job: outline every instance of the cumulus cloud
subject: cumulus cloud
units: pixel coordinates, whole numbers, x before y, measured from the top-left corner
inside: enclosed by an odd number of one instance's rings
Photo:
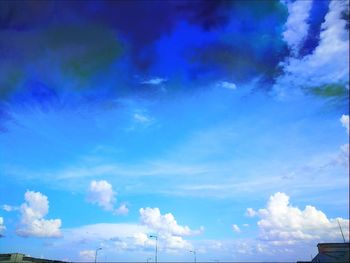
[[[128,214],[129,210],[127,206],[125,205],[127,204],[121,204],[114,212],[115,214],[120,215],[124,215]]]
[[[28,236],[43,237],[57,237],[61,236],[60,230],[61,224],[61,219],[55,219],[47,220],[43,218],[48,214],[49,208],[48,197],[39,192],[30,191],[26,191],[25,196],[25,202],[20,206],[21,220],[19,226],[16,231],[18,235],[26,237]]]
[[[237,224],[233,224],[232,226],[232,230],[237,233],[241,232],[241,230]]]
[[[93,180],[90,184],[88,191],[87,198],[88,202],[95,204],[96,204],[102,208],[107,211],[111,211],[116,215],[124,215],[128,214],[129,210],[126,204],[125,203],[121,204],[118,208],[114,208],[116,201],[116,193],[113,189],[112,185],[108,182],[104,180],[97,181]]]
[[[307,20],[308,19],[310,10],[312,6],[312,1],[298,0],[294,2],[286,2],[289,14],[287,21],[285,25],[286,29],[283,33],[283,37],[284,39],[290,47],[293,55],[298,55],[299,50],[301,45],[303,41],[307,35],[309,27]]]
[[[140,232],[133,235],[134,240],[134,244],[141,246],[146,246],[153,245],[153,240],[149,239],[148,235],[145,233]]]
[[[349,135],[349,115],[342,115],[342,118],[341,116],[340,121],[342,125],[346,130]]]
[[[168,213],[164,215],[161,214],[159,208],[152,208],[146,207],[148,208],[142,208],[139,210],[141,218],[141,223],[159,232],[166,232],[171,234],[183,236],[187,235],[191,235],[193,233],[188,226],[184,226],[178,225],[174,217],[171,213]]]
[[[105,210],[112,211],[113,207],[116,200],[115,196],[117,194],[114,192],[111,184],[104,180],[98,181],[93,180],[90,184],[90,186],[88,192],[88,201],[101,207]]]
[[[247,216],[250,217],[254,217],[255,216],[257,212],[253,209],[251,208],[247,208],[246,213]]]
[[[4,221],[3,217],[0,217],[0,234],[6,229],[4,225]]]
[[[80,255],[81,260],[83,260],[87,262],[92,262],[95,258],[95,251],[93,250],[83,250],[79,252],[79,257]]]
[[[159,237],[164,245],[164,249],[171,250],[175,250],[187,248],[191,248],[191,244],[187,241],[183,239],[183,236],[186,236],[198,234],[202,232],[203,228],[195,231],[191,230],[188,226],[182,226],[178,224],[173,215],[169,213],[162,215],[160,212],[159,208],[140,208],[140,219],[142,224],[153,230],[157,232]]]
[[[281,96],[285,95],[285,91],[286,87],[291,88],[297,88],[316,87],[333,83],[344,85],[348,82],[349,60],[349,34],[346,28],[346,20],[342,19],[342,14],[348,10],[348,1],[331,1],[329,5],[329,10],[321,27],[320,39],[319,44],[312,53],[301,58],[294,57],[290,57],[281,63],[285,74],[281,75],[276,81],[275,87]],[[309,1],[301,1],[292,3],[296,5],[307,5]],[[296,38],[288,37],[295,40],[289,43],[299,43],[299,37]],[[288,29],[288,21],[287,26]]]
[[[342,227],[345,235],[345,236],[349,236],[349,220],[341,218],[330,219],[321,211],[310,205],[308,205],[302,210],[297,207],[292,206],[289,202],[289,197],[285,193],[277,192],[269,198],[266,207],[257,211],[256,214],[260,219],[257,223],[260,230],[260,238],[263,240],[268,241],[275,245],[289,245],[304,241],[325,241],[338,240],[341,238],[338,225],[338,220]]]

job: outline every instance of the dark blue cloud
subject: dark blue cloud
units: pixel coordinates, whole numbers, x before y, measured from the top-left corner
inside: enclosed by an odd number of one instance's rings
[[[56,107],[78,103],[98,103],[112,105],[116,98],[127,96],[144,96],[150,98],[164,94],[161,88],[142,84],[143,80],[153,77],[167,78],[166,91],[179,90],[189,91],[200,89],[215,81],[231,81],[237,84],[250,82],[254,79],[260,79],[259,88],[265,90],[271,87],[276,75],[280,74],[279,62],[283,61],[288,51],[281,35],[288,15],[286,6],[277,1],[214,1],[194,0],[190,1],[6,1],[0,2],[0,100],[12,107],[19,105],[38,105],[44,110],[52,105]],[[314,4],[309,36],[305,44],[305,54],[314,48],[317,43],[317,36],[326,8]]]

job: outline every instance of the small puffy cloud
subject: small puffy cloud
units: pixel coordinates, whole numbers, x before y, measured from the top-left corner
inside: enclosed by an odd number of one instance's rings
[[[260,230],[260,239],[271,242],[274,245],[289,245],[304,241],[325,241],[336,240],[340,238],[339,231],[338,222],[342,225],[345,236],[349,236],[349,220],[341,218],[330,219],[321,211],[310,205],[308,205],[302,210],[297,207],[292,206],[289,202],[289,197],[285,193],[277,192],[269,198],[266,208],[259,209],[256,215],[261,219],[257,222]]]
[[[2,207],[2,209],[8,212],[16,211],[19,210],[19,207],[15,206],[11,206],[11,205],[4,204]]]
[[[309,27],[307,20],[309,16],[310,10],[312,6],[312,1],[297,0],[293,2],[287,2],[286,4],[288,9],[289,15],[287,21],[285,25],[286,29],[283,33],[283,37],[284,39],[290,47],[293,53],[293,55],[297,55],[299,51],[301,45],[307,35]]]
[[[116,209],[115,209],[114,213],[118,215],[124,215],[128,214],[129,210],[127,206],[125,205],[127,204],[122,204]]]
[[[0,234],[6,229],[4,225],[4,221],[3,217],[0,217]]]
[[[340,121],[342,125],[346,130],[349,135],[349,115],[342,115],[342,118],[341,116]]]
[[[116,215],[124,215],[128,214],[129,210],[126,204],[121,204],[118,208],[114,208],[114,206],[116,202],[116,193],[113,189],[112,185],[108,182],[104,180],[98,181],[93,180],[92,182],[91,180],[90,186],[88,190],[87,200],[91,203],[96,204],[101,207],[105,210],[107,211],[111,211]]]
[[[174,217],[171,213],[168,213],[164,215],[161,214],[159,208],[152,208],[146,207],[148,208],[142,208],[138,211],[140,211],[141,219],[141,223],[159,232],[164,232],[169,233],[175,235],[184,236],[193,234],[193,233],[188,226],[182,226],[177,223]]]
[[[223,81],[222,81],[218,83],[218,86],[224,88],[234,90],[237,88],[235,84],[231,82]]]
[[[88,262],[92,262],[95,258],[95,251],[93,250],[83,250],[79,252],[79,257],[80,255],[81,260]]]
[[[158,77],[154,77],[154,78],[149,79],[141,82],[141,84],[152,85],[159,85],[167,81],[167,79]]]
[[[246,212],[246,216],[250,217],[254,217],[257,213],[254,209],[250,208],[247,208]]]
[[[88,201],[94,204],[96,204],[104,209],[109,211],[113,210],[113,207],[116,200],[115,197],[116,193],[114,192],[111,184],[104,180],[98,181],[93,180],[90,184],[90,186],[88,192]]]
[[[22,236],[49,237],[57,237],[61,236],[60,230],[61,224],[61,219],[55,219],[47,220],[43,218],[48,214],[49,206],[48,197],[39,192],[27,191],[25,194],[25,202],[20,206],[21,220],[19,226],[16,231],[18,235]]]
[[[237,224],[233,224],[232,226],[232,230],[237,233],[241,232],[240,228],[239,227]]]

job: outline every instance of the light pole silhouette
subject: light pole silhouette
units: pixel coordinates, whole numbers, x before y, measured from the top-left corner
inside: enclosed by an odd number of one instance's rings
[[[155,263],[157,263],[157,245],[158,237],[155,235],[151,235],[148,237],[153,238],[155,238],[156,242],[155,251]]]
[[[150,257],[148,258],[147,259],[147,263],[149,263],[149,261],[153,258]]]
[[[97,248],[95,251],[95,263],[97,262],[97,254],[99,250],[102,250],[102,248]]]
[[[192,250],[188,252],[195,254],[194,255],[194,262],[196,263],[196,251],[194,250]]]

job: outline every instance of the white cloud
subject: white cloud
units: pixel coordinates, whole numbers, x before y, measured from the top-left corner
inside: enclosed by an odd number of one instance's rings
[[[48,214],[49,206],[48,198],[44,195],[39,192],[30,191],[26,191],[25,196],[25,202],[20,206],[21,218],[20,224],[16,231],[18,235],[23,236],[48,237],[57,237],[61,236],[60,229],[61,223],[61,219],[55,219],[47,220],[43,218]]]
[[[330,219],[321,211],[312,206],[308,205],[302,210],[289,204],[289,197],[285,193],[277,192],[269,198],[266,208],[259,209],[256,215],[260,218],[258,224],[260,231],[260,239],[271,242],[274,245],[289,245],[304,241],[327,241],[338,240],[341,238],[337,221],[338,220],[342,226],[345,236],[349,237],[349,220],[341,218]]]
[[[246,214],[248,217],[252,217],[256,216],[257,212],[253,209],[251,208],[247,208],[246,213]]]
[[[285,74],[280,76],[276,81],[275,87],[280,97],[284,97],[290,89],[297,88],[317,87],[318,86],[335,83],[344,85],[348,83],[349,69],[349,34],[346,28],[346,20],[341,19],[341,14],[348,9],[348,1],[331,1],[329,5],[329,10],[325,17],[325,20],[321,27],[320,39],[319,44],[312,53],[302,58],[289,57],[281,64]],[[309,2],[307,1],[299,1],[302,2]]]
[[[187,241],[185,240],[180,236],[173,235],[169,234],[163,234],[159,237],[165,242],[164,244],[164,248],[169,251],[169,250],[171,251],[175,250],[192,249],[192,245]]]
[[[90,186],[88,192],[88,201],[94,204],[98,205],[104,209],[109,211],[113,210],[113,207],[116,200],[115,197],[116,193],[114,192],[111,184],[104,180],[98,181],[93,180],[92,182],[91,180]]]
[[[144,124],[148,124],[152,122],[152,119],[146,115],[142,113],[134,113],[133,116],[133,118],[136,122]]]
[[[170,233],[170,234],[182,236],[189,235],[193,234],[193,233],[188,226],[184,226],[178,225],[174,217],[171,213],[168,213],[164,215],[161,214],[159,208],[152,208],[146,207],[148,208],[142,208],[138,211],[140,211],[141,219],[141,223],[159,232],[163,232]]]
[[[233,224],[232,226],[232,230],[237,233],[241,232],[241,230],[237,224]]]
[[[218,83],[218,86],[224,88],[234,90],[237,88],[235,84],[231,82],[223,81],[222,81]]]
[[[19,207],[15,206],[12,206],[10,205],[5,204],[2,206],[3,210],[4,210],[8,212],[16,211],[19,210]]]
[[[116,209],[115,209],[114,213],[118,215],[124,215],[128,214],[129,210],[127,206],[125,205],[127,204],[122,204]]]
[[[112,245],[115,250],[120,251],[143,251],[147,250],[155,245],[155,240],[148,236],[156,232],[158,240],[159,251],[176,252],[183,249],[193,249],[192,245],[186,240],[182,239],[184,235],[193,235],[203,231],[202,227],[199,231],[192,231],[187,227],[179,226],[174,218],[171,214],[161,215],[158,209],[147,209],[140,209],[140,214],[141,224],[102,224],[88,225],[77,228],[69,229],[64,229],[64,238],[61,240],[62,244],[91,244],[89,243],[99,244],[107,242]],[[159,226],[160,223],[166,224],[163,226]]]
[[[287,21],[285,25],[286,26],[286,30],[283,34],[284,39],[288,44],[291,48],[293,55],[298,55],[299,50],[302,43],[307,35],[309,27],[307,20],[308,19],[310,10],[312,6],[312,1],[299,0],[287,3],[286,2],[289,14]]]
[[[114,206],[116,202],[116,193],[113,189],[112,185],[108,182],[106,180],[102,180],[98,181],[93,180],[92,182],[91,180],[90,186],[88,192],[87,200],[91,203],[96,204],[104,209],[104,210],[111,211],[116,215],[124,215],[128,214],[129,210],[125,203],[121,204],[118,208],[114,208]]]
[[[95,251],[93,250],[83,250],[79,252],[79,255],[82,261],[83,260],[89,262],[89,261],[92,262],[95,258]]]
[[[178,224],[173,215],[169,213],[162,215],[160,212],[159,208],[140,208],[140,219],[142,224],[155,231],[158,233],[158,238],[162,241],[160,242],[165,250],[175,251],[181,249],[191,249],[192,245],[187,241],[183,239],[183,236],[195,235],[203,232],[204,228],[202,226],[199,230],[193,231],[187,226],[182,226]]]
[[[154,85],[159,85],[167,81],[167,79],[158,77],[154,77],[154,78],[149,79],[141,82],[141,84]]]
[[[346,130],[349,135],[349,115],[342,115],[342,117],[340,119],[342,125]]]
[[[0,217],[0,235],[2,232],[2,230],[3,232],[6,228],[4,224],[4,220],[3,217]]]

